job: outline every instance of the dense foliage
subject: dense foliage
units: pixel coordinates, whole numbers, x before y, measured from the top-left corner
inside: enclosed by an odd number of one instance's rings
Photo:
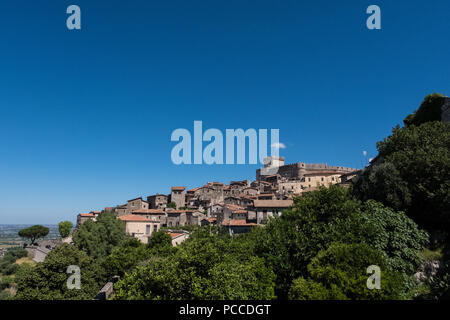
[[[397,210],[402,210],[420,226],[436,235],[445,234],[438,239],[441,243],[450,228],[450,123],[432,122],[427,122],[417,126],[413,125],[401,128],[397,127],[393,129],[392,135],[377,144],[379,155],[376,161],[364,171],[362,175],[356,180],[353,188],[355,196],[362,200],[374,199]]]
[[[271,299],[274,295],[274,272],[266,266],[263,259],[251,255],[251,248],[238,239],[233,239],[212,233],[208,229],[198,229],[192,232],[191,237],[170,254],[164,257],[154,255],[147,261],[145,266],[139,266],[131,273],[126,275],[117,285],[117,298],[122,299]]]
[[[25,249],[19,248],[10,248],[6,253],[3,258],[0,259],[0,273],[4,275],[11,275],[15,273],[18,269],[19,267],[15,262],[19,259],[27,256],[27,252]]]
[[[299,278],[294,281],[289,293],[290,298],[303,300],[308,299],[337,299],[341,300],[354,299],[401,299],[405,289],[405,283],[400,273],[391,271],[384,256],[381,251],[376,250],[364,243],[358,244],[347,244],[335,243],[325,250],[321,250],[308,266],[309,279]],[[381,268],[380,289],[369,289],[366,284],[368,276],[366,272],[367,266],[375,265]]]
[[[292,281],[299,277],[308,278],[308,265],[320,250],[325,250],[334,242],[349,244],[360,243],[366,243],[378,250],[386,258],[389,268],[411,275],[420,262],[419,251],[423,248],[427,238],[425,233],[417,229],[414,223],[404,214],[393,210],[373,201],[364,204],[352,198],[347,189],[335,185],[305,195],[296,199],[292,209],[284,212],[281,217],[273,220],[264,228],[255,232],[255,238],[256,253],[267,261],[273,270],[277,270],[277,295],[282,298],[287,297]],[[405,237],[400,236],[406,230]]]
[[[66,244],[62,244],[50,252],[46,257],[44,262],[38,264],[34,267],[26,265],[16,273],[17,293],[15,299],[36,300],[83,299],[89,300],[93,298],[106,280],[103,269],[91,258],[85,252],[81,251],[74,246]],[[72,265],[79,266],[81,273],[81,285],[80,289],[68,289],[67,282],[71,274],[66,273],[67,268]]]
[[[58,229],[60,234],[62,238],[67,238],[70,234],[72,230],[73,226],[72,222],[68,221],[63,221],[58,224]]]
[[[442,110],[442,106],[445,101],[445,96],[441,94],[435,93],[426,96],[419,108],[405,118],[404,121],[405,126],[415,125],[417,126],[427,122],[436,121],[441,121]]]
[[[125,223],[119,219],[118,220],[113,212],[101,212],[97,218],[97,221],[88,220],[82,224],[79,230],[75,231],[73,235],[73,242],[78,248],[84,251],[90,256],[95,259],[104,258],[111,254],[113,248],[119,245],[126,238],[125,231]]]

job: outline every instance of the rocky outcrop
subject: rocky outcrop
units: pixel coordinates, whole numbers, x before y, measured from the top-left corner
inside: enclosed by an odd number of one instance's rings
[[[419,269],[414,275],[414,277],[417,281],[418,282],[424,282],[435,276],[441,266],[441,262],[437,260],[426,260]]]

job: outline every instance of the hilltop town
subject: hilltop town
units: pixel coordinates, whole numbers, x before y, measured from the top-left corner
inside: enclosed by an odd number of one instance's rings
[[[156,194],[148,196],[144,199],[140,197],[128,200],[127,203],[113,207],[105,207],[104,211],[114,211],[117,217],[126,223],[126,232],[146,244],[153,233],[163,227],[171,229],[192,225],[217,225],[227,229],[231,235],[249,232],[253,226],[266,224],[269,218],[279,215],[293,204],[293,198],[315,190],[322,186],[326,187],[332,184],[340,184],[346,187],[352,178],[360,172],[358,169],[322,164],[310,164],[299,162],[291,164],[285,164],[284,157],[272,157],[265,158],[263,169],[256,169],[256,180],[252,182],[248,180],[236,181],[231,181],[228,185],[220,182],[208,182],[202,186],[187,190],[185,186],[173,186],[169,194]],[[88,213],[80,213],[77,217],[77,229],[86,221],[90,219],[94,220],[103,211],[92,211]],[[188,237],[188,231],[168,231],[171,236],[174,246]]]

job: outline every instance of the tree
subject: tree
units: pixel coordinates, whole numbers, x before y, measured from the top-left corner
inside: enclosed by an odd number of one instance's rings
[[[74,246],[67,244],[63,244],[50,251],[42,263],[38,263],[35,267],[27,266],[20,269],[16,275],[17,291],[15,299],[38,300],[85,299],[92,299],[100,289],[102,285],[107,281],[104,273],[97,263],[85,253],[79,250]],[[73,265],[79,267],[81,274],[81,284],[80,289],[69,289],[67,285],[67,281],[71,274],[66,273],[68,267]]]
[[[407,182],[403,180],[394,164],[389,162],[384,162],[380,164],[369,168],[363,171],[361,175],[357,177],[354,183],[353,192],[356,197],[364,201],[371,199],[381,202],[394,209],[401,210],[410,206],[411,202],[411,194]]]
[[[88,220],[82,224],[78,231],[74,232],[73,237],[74,244],[80,249],[86,252],[90,256],[96,259],[107,257],[112,252],[113,248],[117,246],[126,239],[125,228],[125,223],[119,219],[118,220],[113,212],[103,212],[98,215],[97,221]]]
[[[309,279],[298,279],[294,282],[290,292],[290,298],[337,299],[350,299],[354,300],[367,299],[400,299],[404,297],[405,289],[403,278],[400,273],[397,273],[390,270],[382,252],[373,249],[365,243],[355,244],[349,244],[335,243],[325,250],[321,250],[308,266]],[[375,265],[379,267],[381,271],[380,277],[381,281],[380,289],[368,289],[366,284],[369,276],[366,271],[370,265]],[[304,291],[309,289],[313,289],[309,294]]]
[[[175,202],[171,202],[167,204],[167,208],[171,208],[176,209],[176,207],[177,207]]]
[[[287,298],[292,281],[300,276],[307,277],[307,266],[321,249],[326,249],[333,242],[338,241],[344,243],[358,243],[367,238],[371,231],[370,225],[363,223],[361,212],[361,203],[351,197],[347,189],[333,184],[328,188],[322,187],[317,191],[310,192],[301,197],[294,199],[294,206],[289,210],[284,211],[282,216],[271,220],[264,229],[256,228],[253,232],[256,254],[264,258],[271,268],[276,271],[277,296],[283,299]]]
[[[172,240],[169,234],[163,231],[157,231],[159,232],[154,232],[149,240],[148,247],[151,253],[159,256],[164,257],[169,255],[175,251],[176,251],[176,246],[175,248],[172,244]]]
[[[293,280],[299,278],[307,279],[309,274],[307,267],[320,250],[327,250],[332,243],[337,242],[345,244],[365,243],[377,249],[382,253],[390,268],[408,275],[412,273],[420,262],[419,252],[427,241],[427,234],[418,229],[416,224],[402,212],[396,212],[374,201],[363,203],[353,198],[347,189],[337,185],[333,185],[328,188],[323,187],[316,191],[310,192],[294,200],[294,205],[290,210],[284,211],[282,216],[271,220],[265,228],[258,228],[252,231],[253,241],[257,255],[264,258],[266,262],[276,273],[276,293],[279,298],[287,298]],[[310,285],[299,280],[300,285]]]
[[[263,259],[251,256],[252,246],[246,246],[248,239],[233,239],[228,236],[220,236],[205,229],[196,229],[191,233],[190,237],[169,255],[161,256],[154,255],[142,266],[138,266],[131,272],[126,274],[116,285],[116,298],[122,299],[271,299],[274,295],[274,282],[275,276],[272,270],[266,266]],[[155,245],[152,249],[159,247]],[[161,235],[159,238],[164,239]]]
[[[354,193],[360,200],[374,199],[394,208],[403,211],[417,223],[420,227],[429,231],[433,234],[446,233],[450,228],[450,123],[435,122],[425,122],[418,126],[412,125],[401,128],[397,126],[393,130],[392,135],[377,143],[377,147],[379,151],[378,161],[367,168],[365,173],[355,182]],[[392,175],[388,175],[391,169]]]
[[[404,122],[405,126],[409,126],[414,125],[418,126],[426,122],[437,121],[441,121],[442,113],[442,106],[445,102],[445,96],[437,93],[433,93],[425,97],[424,101],[423,101],[418,110],[416,110],[411,114],[406,117],[403,122]]]
[[[63,221],[58,224],[58,226],[59,232],[62,238],[67,238],[70,234],[72,230],[73,226],[73,223],[69,221]]]
[[[424,231],[419,229],[417,225],[403,212],[394,210],[378,202],[370,200],[364,203],[362,211],[363,221],[371,226],[371,231],[366,241],[372,248],[380,250],[383,254],[390,269],[409,275],[414,273],[422,262],[419,252],[420,253],[428,242],[428,234]]]
[[[111,254],[106,258],[103,264],[105,269],[110,277],[111,276],[118,275],[122,277],[126,272],[128,272],[138,265],[140,262],[144,261],[150,257],[150,250],[136,238],[128,238],[118,246],[113,249]]]
[[[36,225],[23,229],[18,232],[19,236],[25,238],[29,238],[31,242],[32,245],[34,245],[35,241],[39,238],[45,237],[49,232],[49,228],[45,227],[41,225]]]

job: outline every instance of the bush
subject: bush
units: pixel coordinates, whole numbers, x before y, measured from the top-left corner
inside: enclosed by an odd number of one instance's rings
[[[8,288],[12,285],[13,281],[12,277],[4,276],[0,279],[0,291],[1,291]]]
[[[5,275],[10,275],[15,274],[19,267],[20,266],[15,263],[12,263],[7,265],[2,269],[2,273]]]
[[[0,300],[7,300],[11,298],[11,294],[8,291],[4,290],[5,291],[1,291],[0,294]]]
[[[73,226],[72,222],[68,221],[63,221],[58,224],[58,226],[59,232],[62,238],[67,238],[70,234],[72,230]]]
[[[291,288],[291,296],[301,296],[305,289],[314,289],[314,293],[319,297],[325,297],[328,299],[350,299],[354,300],[367,299],[400,299],[404,296],[406,288],[402,275],[400,273],[392,272],[382,252],[373,249],[365,243],[357,244],[348,244],[334,243],[326,250],[321,250],[308,266],[308,271],[311,279],[314,283],[299,280],[295,283],[296,287]],[[375,265],[379,267],[381,271],[381,289],[368,289],[366,284],[369,276],[366,271],[370,265]],[[323,291],[325,287],[329,292]]]

